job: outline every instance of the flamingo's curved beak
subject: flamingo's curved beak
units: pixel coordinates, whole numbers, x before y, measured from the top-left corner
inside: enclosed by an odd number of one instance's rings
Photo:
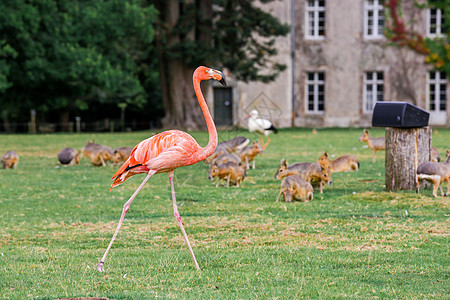
[[[224,86],[227,86],[224,75],[221,73],[220,72],[221,76],[221,80],[220,78],[219,83],[220,83]]]
[[[226,86],[226,82],[224,76],[222,72],[214,69],[210,69],[206,72],[209,73],[212,79],[214,79],[218,81],[223,85]]]

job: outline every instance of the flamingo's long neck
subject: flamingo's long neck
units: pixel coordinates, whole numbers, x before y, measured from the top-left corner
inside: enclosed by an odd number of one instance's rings
[[[202,93],[200,85],[200,80],[197,78],[195,72],[193,78],[193,82],[194,90],[196,95],[200,106],[206,121],[209,137],[209,141],[206,147],[204,147],[200,155],[199,159],[202,160],[204,159],[213,153],[217,146],[218,140],[216,128],[208,108],[205,100]]]

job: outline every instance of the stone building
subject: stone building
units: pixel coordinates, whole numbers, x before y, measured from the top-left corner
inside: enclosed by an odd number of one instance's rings
[[[376,101],[407,101],[430,112],[430,126],[450,126],[450,99],[446,73],[434,70],[432,66],[424,63],[425,57],[407,48],[401,48],[390,45],[383,33],[385,22],[385,9],[382,4],[382,0],[341,0],[337,1],[313,0],[278,0],[260,6],[270,12],[283,22],[291,24],[291,34],[277,40],[278,52],[277,60],[288,67],[275,81],[268,84],[256,82],[246,83],[232,81],[230,89],[213,88],[214,100],[213,109],[216,121],[221,125],[235,124],[246,128],[246,118],[252,109],[258,109],[261,115],[272,120],[277,127],[366,127],[371,125],[372,112]],[[402,0],[402,12],[406,20],[415,20],[408,23],[411,29],[425,36],[431,37],[442,34],[443,12],[437,9],[420,9],[415,6],[414,1]]]

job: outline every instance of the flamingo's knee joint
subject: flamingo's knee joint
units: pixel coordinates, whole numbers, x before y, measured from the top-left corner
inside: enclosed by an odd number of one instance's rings
[[[181,222],[181,217],[179,213],[177,212],[179,211],[175,211],[174,214],[174,215],[178,222]]]

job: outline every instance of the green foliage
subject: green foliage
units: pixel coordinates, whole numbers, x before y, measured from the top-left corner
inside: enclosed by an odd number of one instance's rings
[[[189,71],[199,65],[209,65],[217,67],[227,67],[238,79],[246,81],[252,80],[271,81],[286,67],[272,59],[276,53],[275,38],[288,34],[288,26],[280,23],[277,19],[254,5],[252,1],[220,0],[175,1],[147,0],[73,1],[25,0],[9,1],[0,1],[0,104],[2,108],[2,119],[12,121],[27,122],[30,109],[35,109],[42,122],[51,114],[70,113],[73,117],[88,110],[93,114],[104,111],[104,117],[109,117],[108,109],[114,110],[119,103],[128,103],[127,112],[145,111],[145,118],[156,119],[155,113],[161,115],[161,97],[174,88],[168,85],[183,85],[169,78],[160,78],[158,70],[166,70],[170,61],[179,60]],[[175,26],[167,22],[167,7],[181,10]],[[155,39],[156,27],[161,44],[158,48]],[[161,92],[161,86],[168,89]],[[159,23],[155,21],[159,14]]]
[[[426,62],[434,65],[437,70],[443,71],[447,73],[448,78],[450,78],[450,46],[449,42],[448,33],[450,30],[450,1],[432,0],[428,0],[427,6],[440,9],[444,14],[444,24],[441,24],[442,28],[441,29],[443,33],[445,33],[442,37],[438,38],[430,39],[429,38],[425,39],[427,45],[430,50],[430,55],[427,55]]]
[[[17,53],[10,45],[5,42],[5,40],[0,40],[0,93],[12,86],[12,83],[8,81],[8,78],[10,67],[7,62],[8,57],[9,58],[13,58],[17,57]]]
[[[218,11],[218,16],[219,20],[216,25],[217,30],[214,38],[215,44],[219,49],[214,49],[218,58],[222,58],[223,65],[234,72],[240,80],[247,81],[261,81],[266,82],[274,80],[281,71],[285,70],[286,66],[278,63],[272,60],[272,56],[277,55],[277,50],[275,46],[275,38],[286,35],[289,31],[289,26],[286,24],[281,24],[278,19],[259,8],[253,6],[252,1],[217,1],[223,3],[223,9]]]
[[[429,0],[423,3],[415,2],[415,7],[421,10],[425,9],[434,8],[440,9],[444,14],[444,24],[441,24],[441,28],[442,36],[438,36],[433,38],[423,37],[420,33],[406,30],[401,7],[402,0],[390,0],[385,2],[387,10],[388,25],[385,32],[386,37],[393,42],[393,45],[408,47],[418,53],[426,54],[425,62],[432,65],[437,70],[445,72],[450,79],[450,46],[448,37],[448,33],[450,28],[450,1],[433,0]]]
[[[277,18],[255,6],[253,1],[221,0],[210,1],[198,0],[184,5],[177,23],[171,32],[165,34],[176,35],[180,37],[179,42],[171,45],[166,45],[165,54],[172,58],[182,58],[187,65],[193,68],[206,63],[218,67],[227,67],[237,79],[244,81],[261,81],[266,82],[274,80],[287,66],[276,62],[272,57],[278,53],[275,44],[275,38],[285,36],[289,31],[289,25],[280,23]],[[200,9],[204,3],[210,5],[211,15]],[[272,1],[263,1],[267,4]]]
[[[52,1],[40,0],[31,2],[21,0],[17,1],[1,1],[0,6],[0,31],[5,42],[17,55],[1,60],[9,66],[5,76],[9,87],[0,97],[2,108],[8,111],[10,116],[17,117],[23,112],[33,108],[40,112],[62,109],[88,109],[92,103],[118,103],[127,100],[132,104],[140,107],[144,103],[145,91],[138,77],[142,69],[142,61],[146,59],[154,34],[152,25],[155,19],[156,11],[152,6],[144,6],[140,0],[120,1]]]
[[[272,141],[263,155],[256,158],[256,169],[249,169],[241,188],[216,187],[207,178],[207,166],[202,163],[175,170],[175,182],[179,211],[202,271],[196,271],[173,214],[168,177],[164,174],[153,176],[135,199],[105,263],[106,273],[98,273],[95,267],[114,233],[124,203],[143,180],[143,175],[137,175],[109,193],[110,179],[119,166],[93,167],[85,157],[78,166],[60,167],[55,156],[64,147],[81,148],[88,139],[111,146],[132,146],[154,133],[148,132],[119,134],[1,135],[0,154],[13,149],[21,156],[16,170],[0,170],[0,293],[4,299],[50,299],[80,297],[106,297],[113,299],[177,298],[184,299],[334,299],[338,298],[409,299],[448,298],[448,198],[433,199],[430,188],[417,195],[414,191],[384,192],[384,154],[378,151],[376,164],[371,162],[372,152],[357,141],[362,129],[325,129],[313,134],[310,129],[283,130],[271,137]],[[282,157],[291,162],[316,160],[326,149],[330,155],[353,154],[360,160],[360,171],[333,174],[333,185],[325,187],[323,195],[316,192],[312,202],[275,203],[281,183],[273,178]],[[450,129],[440,129],[433,134],[433,145],[443,154],[449,145]],[[257,141],[258,135],[245,132],[219,132],[219,141],[241,134]],[[192,132],[201,145],[207,144],[208,136],[205,132]],[[375,137],[384,135],[382,129],[374,129],[369,132]]]

